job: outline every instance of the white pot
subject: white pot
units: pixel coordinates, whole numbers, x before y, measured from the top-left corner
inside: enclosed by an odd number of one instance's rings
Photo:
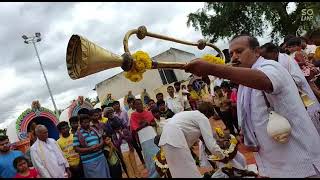
[[[279,143],[283,144],[288,142],[290,134],[291,134],[291,125],[290,125],[288,120],[279,114],[274,111],[270,111],[269,116],[269,120],[267,126],[267,131],[268,135],[272,137],[273,139]]]

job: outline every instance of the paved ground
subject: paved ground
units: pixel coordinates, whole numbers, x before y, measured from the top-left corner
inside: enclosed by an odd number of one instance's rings
[[[239,151],[246,157],[247,163],[248,165],[253,164],[255,164],[255,160],[252,152],[247,151],[243,145],[241,143],[239,146]],[[138,156],[136,153],[136,158],[141,175],[141,177],[148,177],[148,172],[146,168],[144,168],[144,167],[140,161]],[[213,128],[218,127],[222,128],[223,130],[225,127],[225,126],[221,120],[215,120],[217,121],[213,121],[211,124]],[[199,168],[200,173],[203,174],[213,169],[211,168]],[[198,147],[196,147],[195,146],[194,151],[197,155],[199,154],[198,149]],[[124,172],[122,177],[127,178],[126,174]]]

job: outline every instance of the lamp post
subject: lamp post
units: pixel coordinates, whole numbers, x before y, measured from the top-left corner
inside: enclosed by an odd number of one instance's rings
[[[53,103],[56,114],[59,115],[59,113],[54,100],[49,84],[43,68],[38,51],[35,43],[41,41],[41,36],[40,38],[41,34],[38,32],[36,32],[34,36],[29,37],[25,35],[22,36],[23,40],[24,38],[24,43],[28,44],[32,43],[34,47],[36,54],[37,57],[43,74],[48,90],[51,97],[52,103]]]

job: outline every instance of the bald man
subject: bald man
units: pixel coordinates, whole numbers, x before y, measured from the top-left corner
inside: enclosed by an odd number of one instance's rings
[[[57,143],[54,139],[50,138],[48,138],[48,132],[47,128],[43,125],[37,125],[36,129],[35,127],[35,132],[37,139],[30,149],[31,159],[34,166],[39,172],[42,178],[60,178],[71,177],[71,174],[69,170],[69,165]]]

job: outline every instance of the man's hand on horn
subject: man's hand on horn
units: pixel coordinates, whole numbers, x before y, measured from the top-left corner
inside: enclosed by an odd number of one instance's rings
[[[184,66],[185,71],[196,75],[199,76],[208,76],[210,70],[212,70],[212,64],[209,63],[199,58],[193,60],[192,61]]]

